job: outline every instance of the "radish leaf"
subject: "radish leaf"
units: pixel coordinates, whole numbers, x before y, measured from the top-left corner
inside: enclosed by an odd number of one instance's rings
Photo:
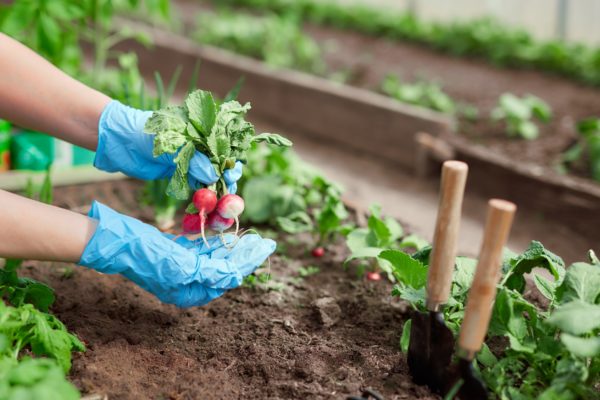
[[[198,90],[189,94],[184,102],[188,117],[193,126],[204,136],[208,136],[212,129],[215,123],[216,113],[216,107],[215,102],[211,93],[203,90]]]
[[[288,147],[292,146],[292,142],[289,139],[285,138],[278,134],[270,133],[262,133],[257,135],[252,138],[252,142],[266,142],[266,143],[284,147]]]

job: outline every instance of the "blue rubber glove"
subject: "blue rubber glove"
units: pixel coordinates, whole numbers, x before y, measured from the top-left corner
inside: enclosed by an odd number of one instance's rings
[[[144,133],[144,126],[148,118],[152,115],[152,111],[142,111],[124,105],[114,99],[106,106],[101,115],[99,122],[98,145],[94,162],[94,166],[101,170],[109,172],[121,172],[129,176],[146,180],[150,180],[171,177],[175,171],[174,159],[177,154],[164,154],[157,157],[153,157],[153,135]],[[195,190],[202,185],[209,185],[215,183],[219,177],[207,156],[197,151],[189,164],[189,184]],[[242,175],[242,162],[237,162],[234,168],[225,171],[223,177],[230,193],[235,193],[237,189],[237,181]]]
[[[235,245],[229,249],[224,246],[218,237],[209,238],[210,249],[200,241],[192,242],[182,237],[175,241],[173,235],[164,235],[157,229],[138,220],[121,214],[98,202],[94,202],[88,216],[99,221],[97,228],[82,254],[79,264],[107,274],[120,274],[126,277],[147,291],[157,296],[161,301],[182,307],[201,306],[217,298],[229,290],[241,285],[244,277],[250,274],[265,261],[275,249],[276,245],[274,241],[251,234],[244,235],[236,243],[231,234],[224,239]]]

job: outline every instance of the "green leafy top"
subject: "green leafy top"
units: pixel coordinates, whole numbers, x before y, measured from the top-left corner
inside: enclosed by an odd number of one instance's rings
[[[182,106],[169,106],[154,112],[147,122],[144,129],[146,133],[154,135],[154,148],[153,153],[155,157],[165,154],[177,154],[175,160],[176,170],[167,188],[167,194],[181,200],[189,199],[190,189],[187,178],[189,165],[195,151],[200,151],[209,158],[220,177],[226,169],[233,168],[237,160],[245,162],[247,158],[247,153],[253,143],[262,142],[279,146],[289,147],[293,143],[279,135],[270,133],[255,134],[254,126],[244,119],[251,107],[249,102],[243,105],[233,99],[222,103],[217,102],[209,91],[197,90],[187,96]],[[226,192],[226,188],[222,180],[216,187],[220,195]]]

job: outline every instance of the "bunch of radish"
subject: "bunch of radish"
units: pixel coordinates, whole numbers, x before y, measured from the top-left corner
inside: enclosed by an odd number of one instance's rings
[[[195,192],[192,199],[194,205],[199,213],[186,213],[183,219],[182,227],[184,234],[195,234],[200,233],[205,244],[209,246],[208,242],[205,235],[205,226],[221,235],[235,223],[236,227],[235,234],[237,236],[239,229],[239,215],[244,211],[244,201],[240,196],[233,194],[226,194],[217,200],[217,192],[207,188],[202,188]]]

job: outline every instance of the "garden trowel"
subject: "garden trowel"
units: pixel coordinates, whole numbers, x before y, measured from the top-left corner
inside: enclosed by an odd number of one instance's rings
[[[500,269],[503,249],[506,243],[516,208],[514,204],[503,200],[493,199],[488,202],[488,211],[483,240],[473,282],[469,291],[464,316],[459,335],[457,353],[458,362],[448,367],[445,373],[443,393],[447,398],[467,400],[484,400],[488,398],[487,390],[484,383],[474,374],[473,361],[483,342],[486,334],[491,316],[493,303],[496,295],[496,286],[500,277]]]
[[[428,312],[415,311],[412,316],[409,347],[408,352],[408,364],[415,383],[420,384],[427,384],[434,391],[438,392],[442,389],[444,372],[451,360],[451,356],[454,349],[454,340],[452,332],[445,325],[441,308],[447,301],[449,297],[455,261],[456,245],[464,191],[468,170],[467,164],[459,161],[445,161],[442,168],[439,204],[433,244],[430,259],[426,289],[427,293],[426,306]]]

